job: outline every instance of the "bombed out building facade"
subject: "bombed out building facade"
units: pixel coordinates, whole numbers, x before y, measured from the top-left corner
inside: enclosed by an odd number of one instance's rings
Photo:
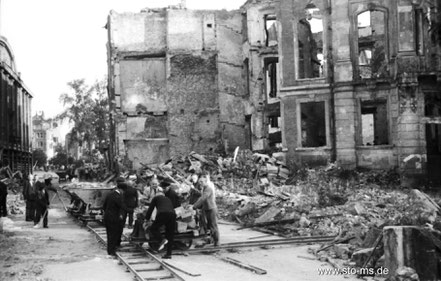
[[[158,163],[170,157],[190,152],[231,151],[237,146],[258,151],[277,151],[283,153],[289,166],[312,166],[335,162],[343,168],[399,169],[405,184],[412,185],[423,179],[440,183],[441,155],[441,47],[439,35],[440,1],[406,0],[387,1],[347,0],[336,1],[326,0],[248,0],[239,11],[194,11],[179,7],[120,14],[111,11],[108,21],[109,94],[113,102],[114,148],[115,154],[129,161],[135,168],[142,164]]]
[[[31,105],[32,95],[21,79],[19,74],[16,69],[14,56],[11,47],[5,37],[0,36],[0,72],[1,76],[0,81],[0,160],[6,160],[13,171],[31,172],[32,168],[32,134]]]

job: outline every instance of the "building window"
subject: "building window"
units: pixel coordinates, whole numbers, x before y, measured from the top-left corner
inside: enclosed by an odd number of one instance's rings
[[[322,15],[319,9],[311,2],[305,8],[303,17],[298,21],[298,60],[297,64],[298,70],[298,79],[314,78],[324,77],[324,69],[323,62],[324,64],[323,31],[323,22]]]
[[[248,97],[250,96],[250,73],[249,64],[249,60],[250,59],[246,58],[243,63],[243,64],[242,72],[243,80],[245,83],[245,96]]]
[[[360,13],[357,17],[358,41],[358,62],[359,78],[378,78],[387,76],[388,67],[387,58],[386,24],[386,13],[375,10],[373,11],[367,11]]]
[[[278,62],[278,58],[267,58],[269,59],[265,59],[265,82],[267,98],[273,98],[277,97],[277,76]]]
[[[264,31],[265,39],[264,37],[265,46],[271,47],[272,46],[277,46],[278,42],[277,35],[277,25],[276,16],[272,14],[268,15],[264,15],[264,23],[265,33]]]
[[[58,137],[53,137],[53,141],[54,143],[58,143]]]
[[[387,100],[376,100],[374,101],[361,101],[361,117],[362,145],[366,146],[375,145],[385,145],[389,144],[389,136],[387,112]]]
[[[415,31],[414,14],[412,5],[411,0],[400,0],[398,8],[398,35],[399,51],[415,51]]]
[[[435,92],[426,92],[424,93],[425,105],[425,116],[430,117],[441,117],[441,96],[439,93]]]
[[[319,147],[327,145],[326,137],[325,102],[308,102],[300,104],[301,126],[301,147]]]

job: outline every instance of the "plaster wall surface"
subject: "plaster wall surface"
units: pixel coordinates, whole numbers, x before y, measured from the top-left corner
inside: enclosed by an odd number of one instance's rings
[[[164,52],[166,48],[166,11],[154,12],[132,13],[122,13],[120,14],[112,11],[109,17],[110,22],[112,47],[118,48],[118,52],[123,52],[127,51],[132,52],[145,52],[147,51],[152,53],[159,52]]]

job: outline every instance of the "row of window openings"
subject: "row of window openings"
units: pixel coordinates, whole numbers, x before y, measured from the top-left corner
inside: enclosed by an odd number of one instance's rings
[[[362,101],[360,109],[361,136],[357,142],[364,146],[382,145],[386,145],[390,144],[389,139],[389,133],[387,111],[387,102],[384,100],[377,100],[373,101]],[[309,102],[300,104],[301,116],[301,143],[302,147],[319,147],[327,145],[326,139],[325,102]],[[425,116],[433,117],[437,117],[441,116],[441,97],[436,93],[425,93]],[[269,124],[270,132],[275,129],[279,131],[280,117],[269,117]]]
[[[361,136],[359,141],[360,145],[366,146],[381,145],[385,145],[389,144],[389,140],[386,101],[370,101],[361,103]],[[327,145],[326,131],[325,102],[309,102],[300,104],[301,126],[301,147],[322,147]],[[272,118],[270,121],[270,127],[279,126],[278,119]]]
[[[388,71],[387,60],[386,13],[382,11],[366,11],[357,15],[357,33],[359,78],[377,78],[386,76]],[[305,10],[305,17],[298,22],[298,79],[319,78],[324,76],[323,30],[323,22],[322,15],[319,9],[312,4],[308,4]],[[400,51],[416,51],[419,55],[423,54],[423,40],[422,35],[423,31],[422,27],[423,15],[421,10],[412,11],[412,6],[403,6],[399,11],[399,47]],[[267,15],[264,17],[265,37],[265,46],[275,46],[278,44],[277,39],[276,15]]]

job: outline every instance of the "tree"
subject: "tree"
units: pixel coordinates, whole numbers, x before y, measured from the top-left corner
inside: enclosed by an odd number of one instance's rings
[[[73,162],[73,158],[68,156],[64,148],[61,144],[58,144],[55,148],[55,156],[50,159],[49,160],[49,164],[51,164],[57,166],[63,166],[61,165],[67,166],[67,164],[72,164]]]
[[[86,84],[84,79],[79,79],[71,81],[67,84],[71,90],[67,93],[63,93],[60,97],[60,101],[65,105],[65,110],[57,116],[57,120],[67,118],[75,124],[70,133],[69,143],[77,143],[81,146],[86,146],[85,155],[91,157],[93,153],[93,149],[97,148],[104,156],[109,144],[109,105],[106,84],[106,79],[96,82],[90,86]]]
[[[35,149],[32,154],[33,160],[33,166],[43,167],[46,165],[47,161],[47,156],[43,150],[39,149]]]

